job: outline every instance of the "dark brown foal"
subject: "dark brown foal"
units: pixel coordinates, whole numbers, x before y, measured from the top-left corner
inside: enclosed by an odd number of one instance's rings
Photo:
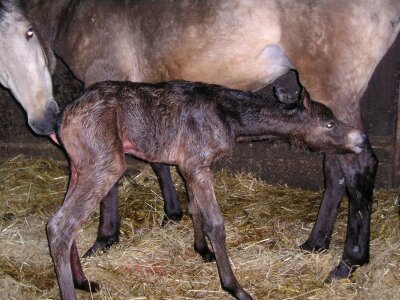
[[[59,123],[58,137],[70,157],[71,179],[63,205],[50,221],[47,228],[50,249],[54,262],[62,299],[76,299],[74,285],[79,288],[97,290],[98,285],[87,280],[80,265],[75,242],[79,227],[110,190],[126,169],[124,154],[130,154],[150,162],[176,165],[184,178],[187,185],[194,228],[195,250],[207,261],[216,260],[222,288],[238,299],[251,299],[250,295],[241,288],[232,271],[226,250],[224,224],[213,189],[212,163],[222,156],[229,154],[236,140],[269,139],[282,140],[317,151],[336,153],[361,152],[365,144],[365,135],[359,131],[338,121],[327,107],[312,101],[305,95],[302,102],[284,103],[275,98],[265,99],[251,93],[228,89],[220,86],[177,81],[159,84],[149,84],[126,82],[107,82],[97,83],[88,89],[72,104],[65,109]],[[277,90],[278,97],[284,99],[284,92]],[[206,236],[212,244],[212,250],[207,246]]]

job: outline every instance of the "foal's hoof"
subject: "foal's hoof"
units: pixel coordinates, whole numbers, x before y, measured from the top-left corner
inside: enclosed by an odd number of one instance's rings
[[[162,221],[161,226],[163,227],[169,223],[169,221],[178,222],[182,220],[183,215],[182,211],[181,211],[174,213],[170,213],[164,216],[163,220]]]
[[[229,293],[234,297],[237,299],[242,300],[251,300],[253,299],[244,289],[237,285],[239,284],[237,283],[236,282],[235,286],[222,286],[223,289]]]
[[[338,263],[340,264],[333,270],[331,272],[325,280],[324,282],[329,284],[344,278],[349,278],[352,273],[353,271],[354,273],[355,268],[349,267],[342,263]]]
[[[309,253],[313,252],[318,253],[322,253],[328,250],[328,248],[326,247],[321,246],[317,245],[312,245],[310,244],[312,243],[307,240],[306,242],[299,246],[300,249],[306,252],[310,252]]]
[[[253,298],[244,290],[240,288],[234,296],[236,299],[243,300],[252,300]]]
[[[83,280],[79,282],[74,282],[74,285],[76,289],[78,289],[93,293],[97,293],[100,289],[100,285],[99,284],[95,282],[89,281],[86,279]]]
[[[211,251],[208,252],[204,254],[201,254],[203,261],[207,263],[210,262],[215,262],[216,260],[215,254]]]
[[[214,253],[207,247],[208,248],[202,249],[200,250],[195,248],[195,251],[200,254],[204,262],[209,263],[207,262],[212,262],[216,261],[216,258]]]
[[[119,241],[119,238],[117,237],[112,237],[107,239],[101,238],[100,240],[99,238],[95,241],[94,245],[82,256],[85,258],[93,256],[96,252],[103,252],[107,251],[110,247]]]

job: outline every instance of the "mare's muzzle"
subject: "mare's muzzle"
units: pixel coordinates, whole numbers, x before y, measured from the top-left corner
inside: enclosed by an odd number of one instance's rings
[[[42,117],[35,119],[29,119],[28,122],[30,126],[35,133],[39,135],[48,135],[54,132],[57,121],[57,117],[59,113],[59,109],[57,103],[53,100],[51,101],[50,101]]]

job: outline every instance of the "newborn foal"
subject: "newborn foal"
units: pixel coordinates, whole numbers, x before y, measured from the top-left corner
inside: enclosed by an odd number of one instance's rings
[[[71,170],[69,187],[62,206],[52,218],[47,227],[50,250],[54,261],[62,299],[76,299],[74,287],[96,290],[99,285],[87,281],[81,268],[75,242],[79,227],[109,191],[126,169],[124,153],[130,154],[147,161],[176,165],[186,182],[189,196],[194,227],[195,250],[206,260],[216,260],[222,287],[238,299],[251,299],[250,295],[240,287],[232,271],[227,255],[223,220],[214,194],[211,167],[214,160],[230,153],[235,141],[242,141],[266,139],[283,140],[317,151],[338,152],[362,152],[366,136],[359,131],[338,121],[327,107],[312,101],[305,94],[301,102],[286,104],[274,98],[264,99],[251,93],[228,89],[219,86],[181,81],[153,84],[108,81],[95,84],[87,89],[76,101],[65,109],[59,123],[58,137],[69,156]],[[207,246],[206,235],[210,241],[213,251]],[[277,96],[284,99],[284,94],[278,89]]]

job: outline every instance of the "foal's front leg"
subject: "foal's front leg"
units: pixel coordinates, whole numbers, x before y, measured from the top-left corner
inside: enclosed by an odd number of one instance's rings
[[[168,220],[179,221],[181,220],[183,215],[177,195],[171,175],[169,166],[165,164],[153,163],[149,163],[157,177],[162,194],[164,202],[164,208],[165,216],[161,225],[165,225],[168,221]]]
[[[118,207],[118,181],[112,188],[105,198],[100,202],[100,220],[96,240],[92,247],[84,254],[84,257],[89,257],[98,251],[104,251],[111,247],[115,243],[119,241],[120,229],[120,219]],[[169,220],[177,221],[181,220],[183,214],[180,205],[168,166],[164,164],[150,163],[150,164],[158,179],[164,201],[164,209],[166,216],[163,220],[162,226]]]
[[[85,253],[83,257],[88,257],[92,256],[95,252],[100,251],[104,251],[108,249],[115,243],[119,242],[120,228],[120,220],[118,204],[118,180],[107,194],[102,200],[100,204],[100,218],[96,241],[90,249]]]
[[[223,219],[216,201],[212,183],[212,174],[209,168],[205,170],[191,175],[181,172],[187,181],[187,186],[189,191],[189,195],[192,205],[196,206],[202,218],[203,225],[196,224],[193,226],[203,226],[205,233],[210,240],[212,244],[214,251],[222,288],[238,299],[243,300],[253,299],[246,291],[242,289],[234,275],[229,262],[225,244],[225,232]],[[199,222],[199,219],[193,219],[194,222]]]

